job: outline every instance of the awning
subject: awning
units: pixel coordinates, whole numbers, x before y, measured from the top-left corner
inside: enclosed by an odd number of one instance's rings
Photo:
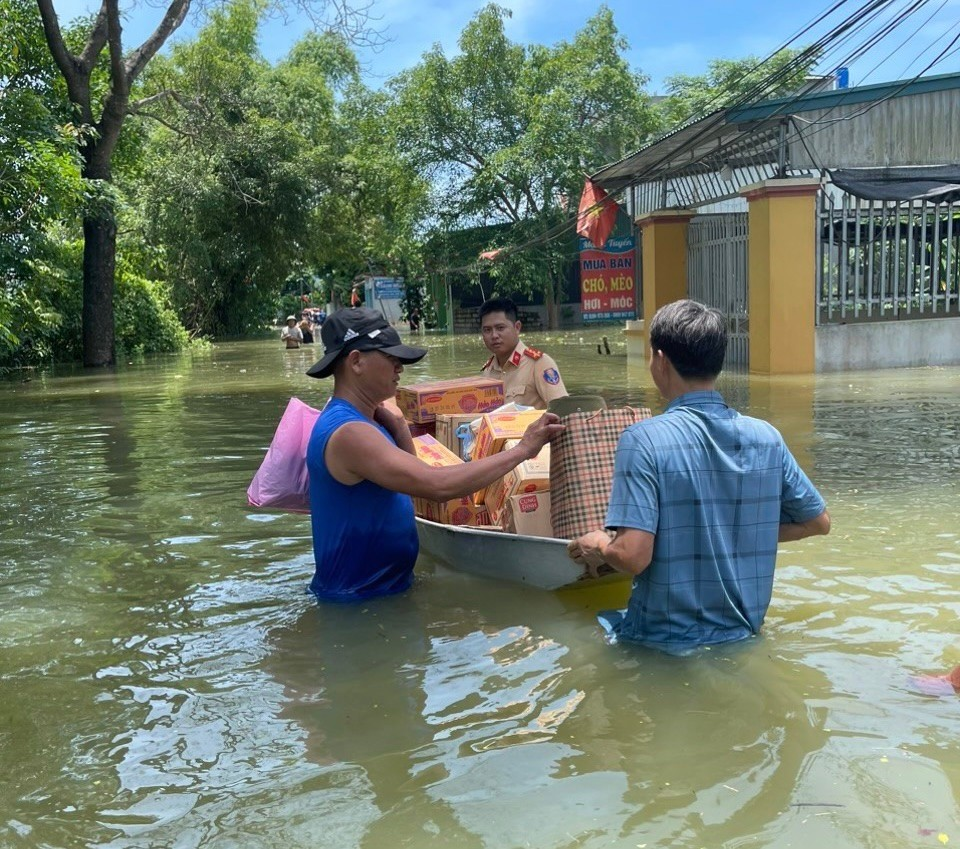
[[[960,164],[931,166],[906,166],[879,168],[854,168],[827,170],[833,183],[846,192],[858,198],[869,200],[896,201],[923,200],[940,203],[960,200]]]

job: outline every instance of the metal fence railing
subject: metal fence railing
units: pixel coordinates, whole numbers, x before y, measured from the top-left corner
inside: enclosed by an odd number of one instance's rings
[[[864,200],[845,194],[835,196],[821,191],[817,200],[818,233],[816,262],[817,284],[817,324],[960,315],[960,203],[933,203],[925,201],[892,202]]]
[[[698,215],[692,220],[688,229],[688,258],[687,271],[689,296],[721,310],[727,318],[729,335],[726,361],[728,365],[749,366],[748,279],[748,213],[743,213]]]

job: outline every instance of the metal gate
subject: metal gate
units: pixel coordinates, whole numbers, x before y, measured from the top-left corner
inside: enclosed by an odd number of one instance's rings
[[[688,230],[687,280],[689,297],[721,310],[727,318],[729,339],[725,365],[747,368],[749,363],[748,314],[748,213],[738,213],[697,215],[690,223]]]

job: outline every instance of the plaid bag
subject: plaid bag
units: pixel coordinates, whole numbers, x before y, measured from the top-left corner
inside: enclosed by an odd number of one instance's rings
[[[604,527],[612,483],[615,451],[620,434],[632,424],[652,416],[649,408],[631,408],[627,407],[586,412],[575,412],[561,417],[561,421],[567,429],[551,443],[550,489],[551,495],[551,517],[554,536],[563,539],[572,539],[585,533]]]

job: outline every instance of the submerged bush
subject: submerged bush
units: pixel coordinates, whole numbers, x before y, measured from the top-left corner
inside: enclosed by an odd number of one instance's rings
[[[116,348],[118,354],[149,354],[178,351],[187,346],[190,340],[187,332],[181,324],[170,304],[168,289],[165,284],[127,272],[120,271],[117,276],[117,284],[114,298],[116,322]]]
[[[0,370],[56,362],[80,361],[82,357],[82,243],[75,241],[53,246],[48,255],[35,257],[30,263],[24,279],[7,286],[2,298],[5,334],[0,335]],[[117,265],[114,299],[116,323],[116,347],[118,356],[172,352],[184,349],[191,341],[171,305],[167,287],[164,283],[137,275],[121,260]]]

